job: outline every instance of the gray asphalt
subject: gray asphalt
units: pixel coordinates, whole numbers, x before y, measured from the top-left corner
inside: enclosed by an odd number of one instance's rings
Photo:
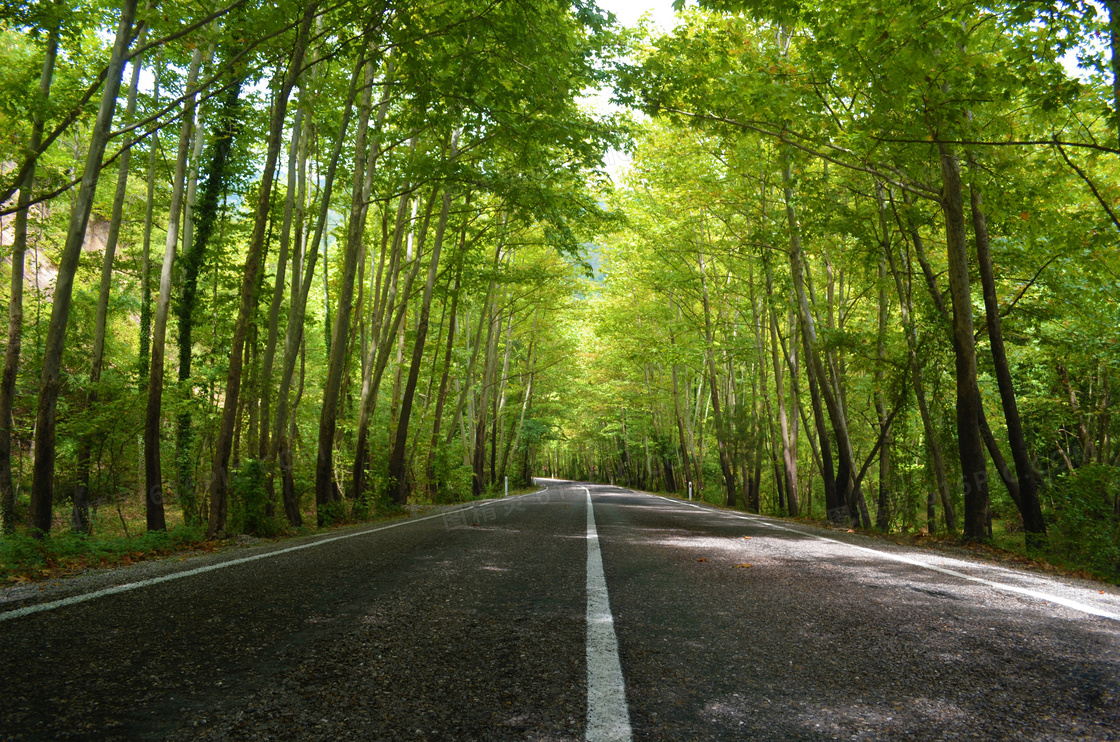
[[[0,621],[0,738],[583,740],[588,689],[585,652],[587,540],[584,484],[549,482],[546,492],[392,526],[353,530],[328,543]],[[1120,619],[1120,601],[1115,589],[906,550],[851,534],[820,532],[598,485],[590,488],[635,740],[746,739],[1120,739]],[[285,543],[69,581],[47,589],[0,594],[0,610],[9,612],[106,587],[291,548]],[[1016,593],[977,580],[1029,591]]]

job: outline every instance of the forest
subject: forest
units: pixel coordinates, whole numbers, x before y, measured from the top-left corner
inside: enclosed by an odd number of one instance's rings
[[[711,0],[677,4],[675,27],[623,26],[590,0],[181,2],[7,1],[0,5],[0,281],[9,319],[0,397],[0,499],[6,559],[30,544],[145,532],[186,540],[277,534],[498,494],[543,475],[615,483],[763,514],[813,519],[835,527],[994,545],[1120,580],[1120,446],[1112,443],[1120,274],[1120,2]],[[606,163],[623,155],[630,164],[612,180]]]

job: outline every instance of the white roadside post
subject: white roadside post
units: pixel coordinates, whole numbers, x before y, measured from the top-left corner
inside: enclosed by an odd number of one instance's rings
[[[688,481],[688,497],[689,501],[693,501],[693,485],[692,481]]]
[[[508,475],[504,477],[504,496],[508,498]]]

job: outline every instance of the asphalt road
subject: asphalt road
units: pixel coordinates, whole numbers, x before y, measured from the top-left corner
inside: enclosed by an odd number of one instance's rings
[[[482,740],[949,739],[1120,740],[1120,592],[1104,586],[954,559],[843,533],[826,532],[604,486],[542,480],[543,493],[306,540],[158,563],[0,593],[0,738]]]

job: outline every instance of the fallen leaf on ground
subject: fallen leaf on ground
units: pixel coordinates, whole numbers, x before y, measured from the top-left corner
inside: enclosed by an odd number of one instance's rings
[[[749,540],[753,537],[749,536],[743,536],[742,538],[745,540]]]
[[[705,562],[708,560],[705,558],[700,558],[695,561],[701,562]]]
[[[744,564],[740,564],[734,565],[734,568],[748,568],[752,567],[752,564],[748,563],[742,563]]]

